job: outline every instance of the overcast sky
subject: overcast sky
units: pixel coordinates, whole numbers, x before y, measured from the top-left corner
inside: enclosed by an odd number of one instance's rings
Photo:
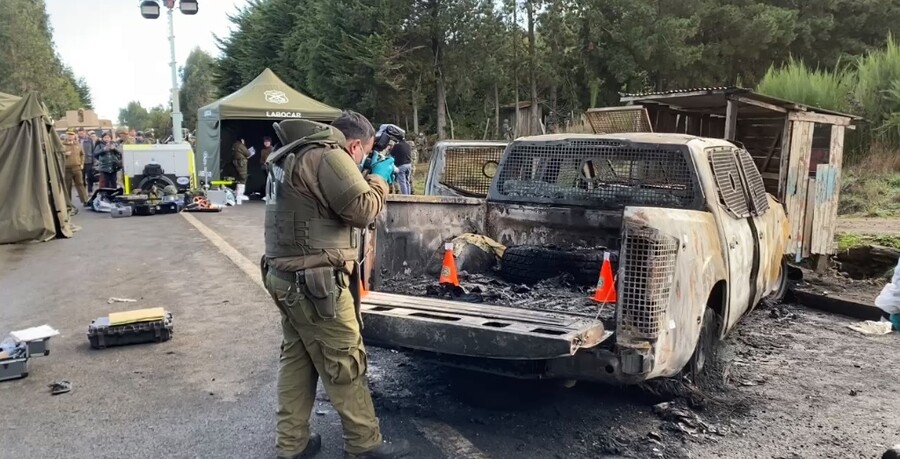
[[[77,77],[84,77],[90,87],[94,105],[100,117],[117,122],[118,111],[132,100],[138,100],[145,108],[168,103],[171,89],[166,11],[155,21],[141,18],[138,0],[46,0],[57,50],[64,62],[71,66]],[[199,13],[190,17],[175,10],[176,57],[180,68],[193,47],[199,47],[214,55],[219,54],[213,34],[226,37],[230,30],[227,15],[235,12],[248,0],[198,0]]]

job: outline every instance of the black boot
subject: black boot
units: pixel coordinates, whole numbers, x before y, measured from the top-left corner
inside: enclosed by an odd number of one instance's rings
[[[311,458],[317,454],[320,450],[322,445],[322,440],[320,435],[316,433],[311,433],[309,438],[308,443],[305,449],[299,453],[290,457],[278,456],[278,459],[304,459]]]
[[[345,452],[344,459],[394,459],[406,457],[409,452],[409,443],[405,440],[400,440],[396,442],[384,442],[378,447],[367,452],[356,454],[352,454]]]

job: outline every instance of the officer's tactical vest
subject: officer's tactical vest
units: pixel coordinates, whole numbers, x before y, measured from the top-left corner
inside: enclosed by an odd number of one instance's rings
[[[321,205],[311,193],[299,190],[294,186],[295,162],[309,155],[323,156],[329,151],[343,148],[338,140],[331,136],[331,128],[325,126],[322,130],[293,142],[273,153],[268,160],[268,191],[265,221],[265,251],[267,258],[298,257],[321,254],[327,249],[340,251],[341,258],[345,260],[355,260],[358,254],[358,231],[347,225],[329,209],[323,213],[320,209]],[[321,158],[311,163],[318,164],[322,162]]]

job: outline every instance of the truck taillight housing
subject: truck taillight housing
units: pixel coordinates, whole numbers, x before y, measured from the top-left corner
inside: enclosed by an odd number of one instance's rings
[[[665,321],[666,309],[670,299],[679,244],[678,239],[662,234],[656,229],[642,227],[631,227],[626,225],[621,249],[618,287],[619,297],[617,316],[617,334],[623,339],[656,339],[662,333]]]

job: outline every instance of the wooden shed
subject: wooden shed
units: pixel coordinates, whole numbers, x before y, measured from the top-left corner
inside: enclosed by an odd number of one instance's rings
[[[792,244],[788,253],[797,261],[816,255],[834,254],[834,234],[837,216],[845,131],[854,128],[853,123],[860,118],[852,115],[821,109],[756,93],[748,88],[720,87],[637,94],[623,94],[621,102],[646,108],[652,130],[656,132],[681,133],[728,139],[742,145],[750,152],[763,176],[767,191],[778,198],[785,207],[791,224]]]

